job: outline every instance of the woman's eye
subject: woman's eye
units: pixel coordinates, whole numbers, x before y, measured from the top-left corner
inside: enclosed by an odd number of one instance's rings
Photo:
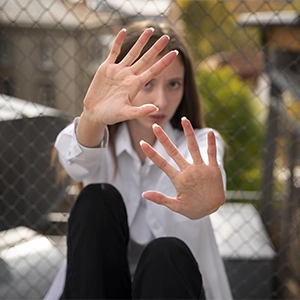
[[[151,87],[151,82],[149,82],[144,85],[144,89],[150,89]]]
[[[170,83],[170,87],[173,89],[175,89],[179,88],[181,84],[179,83],[181,82],[175,81]]]

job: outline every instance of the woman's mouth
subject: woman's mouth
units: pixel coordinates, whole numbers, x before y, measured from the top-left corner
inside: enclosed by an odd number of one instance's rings
[[[155,123],[160,123],[165,119],[165,115],[161,114],[157,115],[159,114],[155,115],[151,115],[149,116],[152,122]]]

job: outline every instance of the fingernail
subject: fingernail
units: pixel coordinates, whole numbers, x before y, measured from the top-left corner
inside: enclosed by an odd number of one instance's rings
[[[183,122],[183,120],[187,120],[187,119],[184,115],[181,119]]]
[[[149,107],[150,106],[155,107],[156,111],[160,110],[159,109],[156,105],[152,104],[144,104],[140,106],[141,108],[145,107]]]
[[[151,32],[154,32],[156,30],[152,27],[148,28],[153,31]]]
[[[179,51],[178,50],[174,50],[174,51],[176,54],[177,57],[179,53]]]
[[[144,143],[145,145],[145,141],[144,140],[140,140],[139,144],[140,144],[141,147]]]
[[[155,122],[152,126],[153,130],[155,127],[159,127],[158,126]]]
[[[125,28],[123,28],[120,30],[126,32],[128,30]]]

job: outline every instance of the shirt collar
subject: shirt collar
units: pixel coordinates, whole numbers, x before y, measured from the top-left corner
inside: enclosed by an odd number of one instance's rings
[[[127,126],[125,122],[123,122],[120,126],[117,132],[116,137],[115,145],[116,155],[119,156],[122,152],[126,151],[130,152],[134,150],[133,149],[131,142],[129,131]]]
[[[129,132],[128,127],[124,121],[120,126],[117,133],[116,138],[116,155],[119,156],[122,152],[126,151],[130,154],[132,155],[136,155],[131,143],[131,140]],[[167,123],[164,129],[166,133],[174,144],[176,144],[176,137],[175,130],[170,123]],[[154,149],[163,156],[166,157],[166,153],[162,145],[157,141],[156,141],[154,145]]]

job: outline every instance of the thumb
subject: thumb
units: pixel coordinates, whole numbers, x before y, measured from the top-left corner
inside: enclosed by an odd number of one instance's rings
[[[133,115],[131,116],[132,120],[134,118],[140,118],[145,117],[151,113],[155,112],[159,110],[158,107],[152,104],[145,104],[143,105],[138,107],[134,107],[134,109],[132,111]]]

